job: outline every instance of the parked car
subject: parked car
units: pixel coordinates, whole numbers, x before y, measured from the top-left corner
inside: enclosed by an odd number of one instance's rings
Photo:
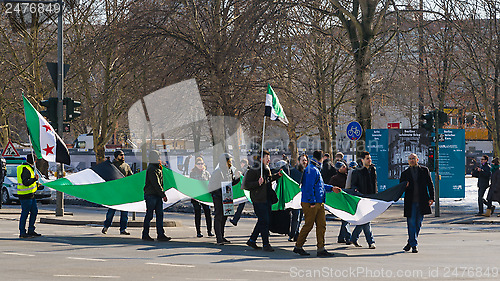
[[[19,201],[17,194],[17,187],[18,183],[17,178],[17,167],[21,164],[6,164],[7,172],[2,188],[2,204],[10,204],[15,201]],[[51,198],[53,193],[49,188],[42,185],[40,185],[35,193],[35,198],[43,203],[50,203]],[[43,177],[40,172],[36,169],[36,174],[38,174],[40,178]]]

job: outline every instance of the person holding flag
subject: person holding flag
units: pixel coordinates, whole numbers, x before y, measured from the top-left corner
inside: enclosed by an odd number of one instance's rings
[[[19,224],[20,238],[29,238],[42,236],[35,232],[35,224],[38,212],[36,200],[34,194],[37,190],[38,185],[37,181],[39,177],[35,172],[34,166],[35,160],[33,154],[28,154],[26,157],[26,162],[17,167],[18,193],[19,200],[22,208]],[[29,222],[28,231],[26,231],[26,221],[29,214]]]

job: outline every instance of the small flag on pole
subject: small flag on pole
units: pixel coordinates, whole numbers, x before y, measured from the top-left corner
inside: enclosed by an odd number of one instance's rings
[[[271,120],[278,120],[285,124],[286,126],[289,123],[282,107],[277,96],[271,86],[268,84],[267,94],[266,95],[265,116],[270,117]]]
[[[70,165],[70,160],[69,151],[64,143],[61,139],[55,132],[52,126],[45,119],[32,105],[23,95],[24,109],[26,121],[34,152],[38,158],[42,158],[49,162],[56,162]]]

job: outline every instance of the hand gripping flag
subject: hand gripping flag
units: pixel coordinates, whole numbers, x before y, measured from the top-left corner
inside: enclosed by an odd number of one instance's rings
[[[286,126],[289,123],[287,118],[281,105],[277,96],[271,86],[268,84],[267,92],[266,97],[265,112],[265,116],[270,117],[271,120],[278,120],[285,124]]]
[[[32,105],[23,95],[24,110],[29,134],[34,152],[38,158],[42,158],[49,162],[56,162],[70,165],[70,160],[69,151],[64,143],[54,130],[53,128],[45,119]]]

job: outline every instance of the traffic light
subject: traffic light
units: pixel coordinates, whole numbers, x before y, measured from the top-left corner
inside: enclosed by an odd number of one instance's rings
[[[66,117],[65,121],[70,121],[77,117],[79,117],[81,114],[82,113],[74,109],[81,106],[81,102],[73,100],[72,98],[64,98],[63,104],[66,105]]]
[[[434,156],[435,152],[435,147],[432,146],[428,148],[428,152],[427,157],[428,157],[427,166],[430,172],[435,172],[435,160]]]
[[[430,132],[433,132],[434,130],[434,112],[430,112],[426,114],[424,114],[419,118],[423,121],[420,121],[419,126],[424,129]]]
[[[58,98],[54,97],[48,98],[50,99],[40,101],[39,104],[42,106],[46,107],[46,110],[41,111],[40,114],[46,118],[53,127],[57,124],[58,119],[57,108],[58,102]]]
[[[442,128],[445,123],[449,123],[447,122],[449,121],[448,114],[442,111],[437,111],[438,125],[439,128]]]

